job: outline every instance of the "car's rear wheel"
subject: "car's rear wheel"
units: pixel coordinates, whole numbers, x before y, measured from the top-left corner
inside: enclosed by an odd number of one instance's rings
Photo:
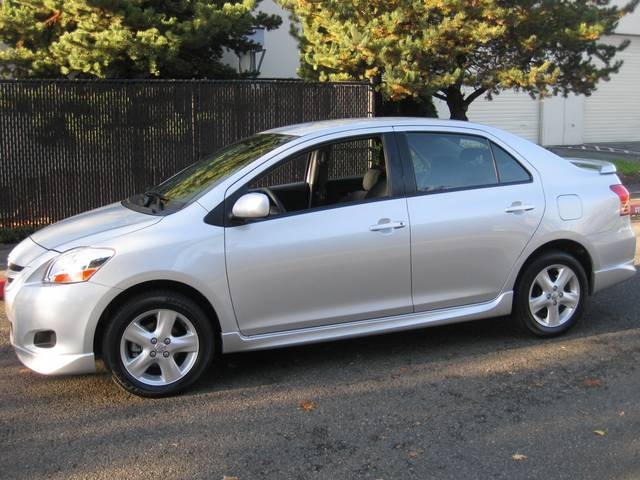
[[[144,294],[130,299],[117,311],[107,329],[103,341],[103,352],[105,364],[111,372],[115,382],[130,393],[143,396],[156,397],[171,395],[183,390],[197,380],[209,365],[213,356],[214,343],[214,332],[210,322],[198,304],[186,296],[171,291],[158,291]]]
[[[573,326],[583,315],[588,293],[587,277],[581,264],[572,256],[563,252],[548,252],[537,258],[527,266],[518,283],[514,312],[516,317],[525,328],[536,335],[546,337],[562,334]]]

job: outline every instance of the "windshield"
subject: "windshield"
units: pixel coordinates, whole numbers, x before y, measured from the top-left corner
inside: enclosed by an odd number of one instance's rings
[[[125,205],[148,209],[153,213],[164,213],[168,210],[175,211],[203,192],[260,157],[293,139],[293,136],[278,134],[259,134],[243,140],[207,156],[203,159],[186,168],[164,182],[142,194],[134,195],[125,201]]]

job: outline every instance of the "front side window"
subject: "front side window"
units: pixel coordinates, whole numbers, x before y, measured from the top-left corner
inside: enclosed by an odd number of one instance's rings
[[[422,192],[443,191],[454,189],[497,185],[498,179],[492,153],[488,141],[482,138],[468,135],[441,133],[416,133],[406,134],[412,163],[414,168],[417,190]]]
[[[365,138],[336,143],[329,145],[324,149],[327,155],[328,169],[327,173],[329,180],[335,180],[344,179],[352,177],[363,177],[366,172],[372,167],[381,171],[385,169],[385,162],[383,145],[382,140],[378,137]]]
[[[249,191],[262,191],[268,195],[272,202],[271,215],[288,212],[302,211],[314,208],[387,197],[389,194],[387,168],[382,138],[378,136],[350,139],[320,146],[314,149],[297,154],[284,160],[271,169],[251,181],[247,186]]]
[[[304,153],[295,156],[285,162],[281,163],[275,168],[271,170],[266,174],[259,177],[251,183],[250,188],[254,189],[259,188],[268,187],[272,188],[278,186],[305,183],[310,153]]]

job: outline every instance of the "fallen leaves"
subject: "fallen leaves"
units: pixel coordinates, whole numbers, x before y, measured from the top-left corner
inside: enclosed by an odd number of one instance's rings
[[[583,380],[583,384],[584,386],[594,388],[603,386],[603,382],[601,379],[597,378],[587,378]]]
[[[228,476],[224,475],[223,478],[223,480],[239,480],[239,477],[235,476]]]
[[[425,450],[418,448],[417,449],[410,449],[407,455],[411,458],[416,458],[423,454]]]
[[[593,433],[598,436],[604,436],[606,435],[606,431],[602,430],[594,430]]]
[[[299,402],[299,406],[302,410],[307,412],[315,410],[317,408],[317,404],[315,402],[307,400],[302,400]]]
[[[527,456],[523,454],[519,453],[514,453],[511,458],[516,461],[522,461],[527,460]]]

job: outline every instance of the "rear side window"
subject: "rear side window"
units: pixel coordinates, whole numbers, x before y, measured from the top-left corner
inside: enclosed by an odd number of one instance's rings
[[[514,183],[527,182],[531,180],[531,177],[529,173],[519,162],[503,149],[492,142],[491,146],[494,156],[499,177],[500,183]]]
[[[424,192],[497,185],[498,179],[491,149],[487,140],[483,138],[468,135],[437,133],[419,133],[415,132],[407,134],[408,145],[415,174],[417,189]]]

